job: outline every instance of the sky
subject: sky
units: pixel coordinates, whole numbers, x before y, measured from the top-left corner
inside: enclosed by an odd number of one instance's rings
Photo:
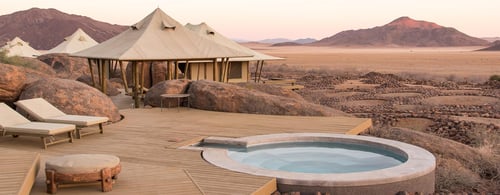
[[[195,24],[204,22],[211,26],[217,31],[229,38],[253,41],[271,38],[286,38],[290,39],[309,38],[322,39],[342,31],[369,28],[386,24],[402,16],[408,16],[414,19],[434,22],[440,25],[454,28],[469,35],[477,37],[500,37],[500,0],[209,0],[67,0],[1,0],[0,15],[4,15],[34,7],[43,8],[54,8],[67,13],[87,16],[97,20],[113,24],[132,25],[153,11],[158,7],[182,24],[190,23]]]

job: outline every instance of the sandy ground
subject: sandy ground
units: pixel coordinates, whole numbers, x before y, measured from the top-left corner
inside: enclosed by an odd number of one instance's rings
[[[482,47],[417,48],[346,48],[324,47],[294,46],[273,47],[268,45],[251,43],[245,45],[260,52],[280,57],[287,58],[281,61],[266,62],[270,64],[283,64],[308,68],[332,68],[342,71],[351,71],[364,72],[375,71],[383,73],[403,73],[416,75],[422,77],[433,75],[462,78],[467,79],[483,79],[495,74],[500,74],[500,52],[480,52],[474,51]]]

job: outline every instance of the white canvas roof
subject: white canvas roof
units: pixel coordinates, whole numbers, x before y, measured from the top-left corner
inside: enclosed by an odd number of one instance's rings
[[[129,29],[114,37],[93,47],[71,54],[75,56],[102,59],[125,60],[168,60],[185,59],[183,60],[210,59],[228,57],[251,57],[252,54],[239,51],[217,44],[205,38],[194,33],[166,14],[158,8],[136,24],[132,25]]]
[[[29,43],[24,41],[18,37],[15,37],[14,39],[6,43],[7,44],[0,49],[3,50],[7,51],[6,55],[8,56],[12,56],[31,57],[33,58],[40,55],[42,54],[38,51],[29,46]]]
[[[241,58],[234,58],[229,61],[245,61],[266,60],[280,60],[284,58],[275,57],[258,52],[239,44],[236,42],[230,39],[215,31],[215,30],[205,23],[201,23],[197,25],[192,24],[188,23],[185,27],[195,32],[201,36],[203,36],[217,43],[236,50],[244,52],[253,54],[253,57]]]
[[[80,51],[89,48],[98,44],[98,43],[83,31],[82,29],[78,28],[73,34],[65,38],[63,42],[60,43],[60,44],[46,52],[47,53],[72,53]]]

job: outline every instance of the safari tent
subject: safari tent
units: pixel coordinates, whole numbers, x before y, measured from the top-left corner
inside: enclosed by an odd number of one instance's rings
[[[65,40],[55,47],[46,52],[49,53],[72,53],[80,51],[89,48],[98,44],[97,42],[82,30],[82,29],[78,28],[73,34],[65,38]]]
[[[29,47],[29,43],[24,41],[18,37],[16,37],[10,41],[6,42],[6,46],[5,44],[0,50],[5,51],[7,56],[14,56],[29,57],[34,58],[37,56],[41,55],[41,53],[30,46]]]
[[[144,79],[144,72],[150,70],[144,70],[144,65],[156,62],[166,62],[167,68],[166,79],[179,79],[179,73],[183,68],[178,66],[180,61],[189,64],[189,61],[212,61],[215,65],[212,73],[215,77],[217,81],[223,80],[223,76],[228,66],[229,59],[237,57],[252,57],[253,54],[240,51],[215,43],[193,32],[185,27],[162,11],[158,7],[157,9],[122,33],[108,40],[88,49],[72,54],[74,56],[88,58],[91,73],[93,73],[93,66],[96,65],[99,73],[99,79],[102,91],[106,91],[105,82],[109,73],[109,67],[113,64],[120,64],[122,78],[125,84],[125,89],[128,88],[125,76],[124,62],[128,62],[132,67],[132,80],[134,84],[133,91],[135,102],[135,106],[139,107],[139,94],[142,94]],[[93,79],[94,86],[96,83]]]
[[[246,82],[250,80],[251,71],[250,68],[250,63],[255,61],[256,67],[254,71],[255,81],[257,82],[260,78],[260,74],[265,61],[270,60],[281,60],[282,58],[272,56],[261,53],[241,45],[219,33],[205,23],[202,23],[195,25],[188,23],[186,27],[200,35],[218,44],[243,52],[252,54],[252,57],[240,58],[232,58],[229,60],[228,71],[224,74],[227,74],[227,78],[226,82]],[[202,79],[215,80],[209,70],[213,69],[213,63],[205,61],[206,62],[195,62],[189,63],[187,75],[189,79],[194,80],[204,80]]]

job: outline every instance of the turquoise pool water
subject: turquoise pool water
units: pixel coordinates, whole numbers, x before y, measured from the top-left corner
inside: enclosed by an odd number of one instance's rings
[[[231,159],[252,166],[272,170],[305,173],[322,173],[326,174],[331,173],[348,173],[369,171],[397,166],[407,161],[406,157],[390,151],[379,148],[375,148],[365,145],[325,142],[289,142],[285,143],[268,144],[246,148],[228,148],[228,155]]]

